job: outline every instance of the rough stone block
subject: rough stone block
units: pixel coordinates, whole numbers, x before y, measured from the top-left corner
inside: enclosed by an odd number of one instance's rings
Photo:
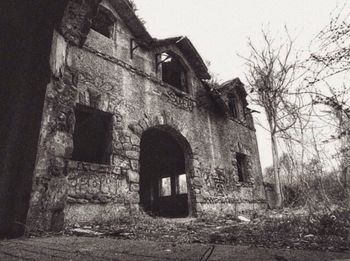
[[[136,125],[134,129],[134,133],[139,136],[141,137],[142,134],[144,130],[138,125]]]
[[[111,173],[111,166],[105,165],[97,165],[99,166],[98,171],[99,169],[99,173]]]
[[[66,178],[62,178],[61,177],[57,178],[52,178],[49,182],[48,186],[48,190],[47,192],[49,196],[48,200],[47,204],[48,202],[49,209],[53,210],[58,209],[64,208],[65,203],[67,198],[68,191],[68,187],[67,185],[68,183]]]
[[[39,158],[37,162],[36,169],[36,171],[42,170],[44,171],[48,168],[49,164],[49,160],[47,156],[47,155],[43,156],[39,156]]]
[[[199,177],[194,177],[192,183],[193,185],[197,187],[201,187],[202,185],[202,179],[198,178]]]
[[[51,163],[51,164],[48,168],[48,172],[51,176],[56,177],[63,176],[67,173],[65,173],[65,169],[66,168],[62,167],[55,165],[55,163]]]
[[[139,145],[134,145],[132,148],[133,151],[140,152],[140,149]]]
[[[134,183],[130,185],[130,191],[135,192],[139,192],[140,188],[138,183]]]
[[[112,171],[113,174],[117,175],[121,175],[121,168],[119,167],[114,167]]]
[[[119,157],[120,156],[114,155],[113,158],[113,165],[118,166],[119,167],[124,160]]]
[[[70,170],[76,170],[78,167],[78,162],[70,160],[68,160],[67,163],[67,168]]]
[[[201,168],[200,167],[200,161],[196,160],[193,160],[193,167],[197,169]]]
[[[140,120],[139,123],[140,127],[144,130],[145,130],[149,127],[148,126],[145,120]]]
[[[195,207],[196,205],[196,209],[197,213],[201,213],[203,211],[202,206],[202,204],[200,203],[196,203]]]
[[[98,171],[100,168],[99,164],[97,164],[91,163],[90,166],[90,170],[93,171]]]
[[[82,164],[82,169],[85,171],[89,171],[90,169],[90,163],[84,162]]]
[[[126,151],[126,156],[130,159],[138,160],[139,158],[139,152],[135,151]]]
[[[92,200],[93,199],[93,195],[92,194],[89,194],[85,195],[85,198],[88,200]]]
[[[113,151],[118,152],[118,151],[122,151],[123,149],[123,145],[119,140],[115,139],[112,144],[113,148]]]
[[[121,169],[121,174],[124,176],[126,176],[128,171],[128,169],[122,168]]]
[[[141,201],[140,200],[139,193],[135,191],[136,192],[133,192],[129,193],[126,199],[126,203],[137,204]]]
[[[139,170],[139,161],[137,160],[130,160],[130,165],[132,169],[132,170],[137,171]]]
[[[130,170],[128,170],[127,173],[128,181],[132,183],[138,183],[139,181],[139,174],[137,172]]]
[[[194,171],[194,177],[200,177],[201,175],[201,170],[197,168],[195,168]]]
[[[118,165],[123,169],[130,169],[130,164],[129,159],[125,159]]]
[[[197,203],[201,203],[205,202],[205,201],[204,197],[200,194],[197,194],[195,199]]]
[[[136,145],[140,145],[140,138],[136,135],[131,135],[130,140],[131,140],[131,144]]]
[[[71,135],[67,133],[57,131],[55,134],[51,139],[47,141],[47,145],[49,149],[50,154],[60,157],[66,158],[70,158],[73,150],[73,139]]]
[[[123,143],[122,145],[124,150],[127,151],[128,151],[132,150],[133,146],[131,143]]]

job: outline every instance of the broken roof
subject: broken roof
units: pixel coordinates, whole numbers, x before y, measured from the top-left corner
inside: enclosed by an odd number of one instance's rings
[[[218,91],[222,93],[225,92],[229,92],[234,89],[238,89],[238,90],[245,98],[247,95],[247,93],[244,87],[244,85],[238,77],[231,80],[227,81],[223,83],[218,87]]]
[[[205,64],[202,58],[191,42],[187,37],[183,36],[178,36],[180,37],[175,37],[163,39],[154,39],[153,46],[156,47],[171,45],[173,45],[177,46],[187,59],[193,68],[200,79],[210,79],[211,77]]]
[[[143,23],[135,13],[129,1],[127,0],[110,0],[111,4],[135,37],[136,42],[142,46],[146,48],[151,49],[162,46],[171,45],[176,45],[181,51],[189,62],[193,68],[195,72],[200,79],[209,79],[211,78],[206,65],[196,49],[188,38],[183,36],[169,38],[165,39],[158,39],[152,38],[146,29]]]
[[[138,43],[144,47],[148,46],[153,43],[153,39],[148,32],[145,27],[141,20],[138,18],[128,0],[111,0],[109,1],[115,10],[118,14],[123,20],[132,33],[137,39],[135,39]]]

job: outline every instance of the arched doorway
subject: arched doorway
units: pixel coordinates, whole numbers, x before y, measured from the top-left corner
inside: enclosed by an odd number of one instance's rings
[[[150,128],[143,133],[141,139],[140,164],[140,203],[144,210],[155,215],[170,217],[181,217],[188,216],[191,212],[190,188],[187,177],[191,170],[191,151],[188,143],[182,135],[173,129],[167,126],[159,126]]]

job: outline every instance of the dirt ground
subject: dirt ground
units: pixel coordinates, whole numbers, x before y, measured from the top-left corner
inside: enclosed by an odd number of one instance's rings
[[[236,246],[213,244],[202,244],[198,243],[186,244],[178,244],[170,242],[159,242],[139,240],[125,240],[113,238],[65,236],[49,236],[51,237],[28,238],[0,241],[0,260],[73,260],[119,260],[123,261],[134,260],[140,261],[149,260],[237,260],[275,260],[279,261],[294,260],[316,261],[331,260],[350,260],[350,252],[344,253],[304,250],[280,249],[271,249],[240,245]]]
[[[131,216],[127,215],[114,221],[110,224],[74,224],[57,234],[42,233],[17,239],[0,241],[0,260],[136,260],[263,260],[289,261],[294,260],[350,260],[350,216],[348,211],[332,211],[328,213],[306,215],[304,210],[290,210],[286,209],[281,211],[271,211],[246,217],[238,216],[230,216],[199,218],[178,218],[174,219],[154,217],[146,215]]]
[[[219,216],[203,218],[181,218],[171,219],[155,217],[150,217],[146,215],[136,217],[128,216],[110,224],[82,226],[77,224],[67,229],[63,234],[72,235],[85,235],[84,230],[98,233],[97,235],[121,239],[143,240],[159,242],[167,242],[187,244],[197,243],[212,244],[221,244],[233,246],[242,245],[246,245],[258,247],[291,249],[306,250],[316,250],[336,252],[350,251],[350,215],[349,211],[324,213],[312,216],[306,215],[304,210],[294,210],[286,209],[281,211],[270,211],[250,216],[248,222],[238,219],[237,216]]]

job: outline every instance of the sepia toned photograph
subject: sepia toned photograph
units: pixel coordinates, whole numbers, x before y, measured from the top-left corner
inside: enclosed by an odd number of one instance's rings
[[[0,261],[36,260],[61,261],[97,260],[134,261],[192,260],[201,261],[350,261],[350,2],[343,0],[34,0],[0,0]]]

